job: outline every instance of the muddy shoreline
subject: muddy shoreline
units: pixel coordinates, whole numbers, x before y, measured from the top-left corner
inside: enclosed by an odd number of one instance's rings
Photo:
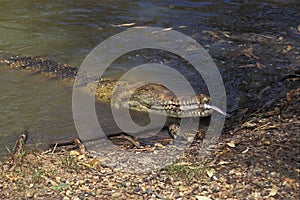
[[[200,158],[196,155],[201,145],[192,147],[175,163],[160,170],[145,174],[132,174],[116,170],[105,165],[100,158],[82,154],[77,150],[68,151],[62,150],[54,153],[42,151],[24,151],[20,156],[16,166],[11,172],[8,167],[11,161],[10,157],[1,163],[0,174],[0,199],[25,199],[29,198],[40,199],[112,199],[123,199],[127,198],[136,199],[176,199],[180,198],[189,199],[293,199],[299,199],[299,168],[300,156],[299,147],[300,141],[299,128],[300,89],[289,91],[286,96],[275,101],[268,107],[262,107],[256,112],[249,115],[244,115],[242,120],[234,126],[226,127],[224,135],[205,157]]]
[[[220,69],[227,92],[228,110],[232,117],[227,120],[221,137],[216,145],[211,148],[209,154],[199,158],[199,150],[201,143],[191,146],[177,162],[160,170],[145,174],[125,173],[107,165],[101,158],[83,153],[78,150],[70,150],[62,149],[56,152],[40,150],[31,150],[25,147],[15,159],[9,156],[0,161],[0,199],[184,199],[194,199],[198,200],[221,199],[299,199],[300,149],[299,105],[300,33],[299,21],[300,13],[298,1],[281,3],[271,3],[251,2],[234,6],[227,4],[219,10],[215,17],[208,18],[200,17],[188,24],[187,29],[179,29],[198,41],[209,53],[215,60]],[[149,60],[156,59],[163,62],[168,57],[158,55],[154,58],[149,58],[147,52],[142,59]],[[61,72],[60,77],[75,76],[75,70]],[[150,153],[165,146],[157,145],[144,150]],[[199,30],[189,30],[200,25]],[[47,73],[57,68],[43,70]],[[12,162],[16,163],[15,168],[11,168]],[[134,148],[129,151],[139,151]]]

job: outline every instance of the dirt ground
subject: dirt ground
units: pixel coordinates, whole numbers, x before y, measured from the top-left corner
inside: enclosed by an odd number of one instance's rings
[[[288,92],[286,96],[275,101],[267,107],[262,107],[254,113],[249,114],[244,110],[240,111],[235,119],[229,119],[226,123],[223,135],[219,142],[211,148],[210,153],[203,157],[196,156],[201,142],[189,148],[181,159],[161,170],[145,174],[132,174],[119,171],[104,165],[101,159],[76,150],[67,151],[61,150],[57,152],[32,150],[23,150],[14,159],[10,156],[1,162],[0,173],[0,199],[194,199],[198,200],[219,199],[299,199],[299,177],[300,169],[299,164],[300,160],[299,147],[300,141],[299,132],[300,88]]]

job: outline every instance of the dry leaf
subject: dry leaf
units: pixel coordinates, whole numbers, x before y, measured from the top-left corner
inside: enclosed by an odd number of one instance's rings
[[[229,145],[228,146],[233,148],[236,147],[235,143],[232,141],[229,142],[225,144]]]
[[[126,24],[121,24],[117,25],[111,24],[111,26],[116,27],[126,27],[135,25],[135,23],[124,23]]]
[[[248,146],[243,152],[242,150],[242,154],[247,153],[249,150]]]
[[[189,189],[187,187],[180,185],[179,187],[179,191],[182,192],[187,191]]]
[[[231,162],[223,161],[221,160],[219,163],[219,165],[223,165],[228,164]]]
[[[276,195],[278,191],[278,187],[274,185],[270,191],[269,195],[267,196],[275,196]]]
[[[287,45],[287,46],[286,50],[289,51],[293,49],[294,48],[290,45]]]
[[[81,154],[77,151],[73,150],[72,151],[71,150],[69,154],[72,156],[77,156]]]
[[[79,155],[78,158],[78,160],[81,160],[85,158],[87,156],[83,155]]]
[[[293,185],[295,182],[295,180],[291,178],[285,178],[284,181],[285,184],[289,186]]]
[[[207,170],[207,174],[209,178],[210,177],[211,178],[214,174],[215,170],[213,169],[209,169],[211,170]]]
[[[95,166],[99,166],[101,163],[101,161],[99,159],[95,158],[89,162],[89,165],[95,167]]]
[[[188,166],[193,164],[189,162],[181,162],[173,164],[175,166]]]
[[[212,200],[208,197],[202,196],[195,195],[197,196],[195,196],[196,200]]]
[[[161,32],[173,30],[173,28],[171,27],[167,28],[165,28],[157,31],[153,31],[152,33],[156,33]]]

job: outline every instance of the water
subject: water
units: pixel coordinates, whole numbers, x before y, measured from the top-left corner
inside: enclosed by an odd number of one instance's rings
[[[261,34],[266,33],[277,37],[278,31],[288,32],[289,26],[296,26],[299,18],[297,8],[291,3],[280,4],[275,1],[251,1],[251,3],[243,1],[203,1],[187,0],[149,1],[145,0],[115,1],[110,0],[102,1],[89,0],[85,1],[74,0],[60,1],[50,1],[46,2],[34,0],[25,1],[17,0],[13,1],[3,0],[0,3],[0,55],[6,53],[44,57],[67,63],[78,67],[85,57],[94,47],[105,39],[126,29],[128,27],[119,25],[133,23],[138,26],[155,26],[167,28],[171,27],[192,37],[202,44],[212,47],[212,52],[216,48],[224,48],[231,47],[231,44],[211,45],[211,38],[203,39],[202,30],[228,30],[238,32],[257,32]],[[58,80],[50,80],[37,75],[30,75],[21,71],[0,67],[0,146],[0,154],[6,152],[5,146],[11,147],[14,140],[23,129],[28,129],[35,139],[33,143],[45,143],[51,139],[66,138],[76,135],[71,112],[71,87]],[[224,73],[224,78],[228,80],[225,84],[229,90],[229,107],[236,109],[239,105],[238,100],[244,99],[240,95],[237,84],[243,81],[241,77],[246,76],[244,72],[233,70],[237,75],[233,75],[231,71],[227,73],[226,69],[237,64],[233,62],[229,67],[224,64],[219,66]],[[280,78],[276,78],[276,73],[259,74],[258,80],[262,80],[271,75],[275,78],[269,78],[264,83],[268,83]],[[259,22],[251,20],[257,16],[257,20],[262,19],[267,23],[251,28]],[[123,71],[117,67],[109,72],[112,76]],[[229,80],[233,76],[237,76],[237,80]],[[267,44],[264,48],[273,51]],[[263,83],[259,88],[256,92],[264,87]],[[272,51],[268,56],[272,59]],[[266,60],[274,61],[266,56]],[[281,62],[279,66],[285,67]],[[133,63],[139,63],[135,59]],[[274,48],[275,53],[278,48]],[[184,72],[189,73],[188,69]]]
[[[71,87],[58,80],[50,80],[47,78],[39,76],[34,76],[15,70],[9,70],[4,68],[0,68],[0,93],[2,94],[0,98],[0,125],[1,129],[0,141],[1,151],[6,151],[5,146],[10,149],[13,145],[13,143],[19,133],[25,129],[30,131],[31,136],[28,142],[38,145],[38,144],[47,142],[51,138],[64,138],[64,135],[68,135],[75,134],[71,111]]]

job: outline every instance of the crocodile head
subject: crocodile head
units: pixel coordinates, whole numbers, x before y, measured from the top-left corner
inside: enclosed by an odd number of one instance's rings
[[[113,103],[119,105],[119,106],[138,111],[149,112],[159,114],[177,118],[192,117],[204,117],[212,115],[213,109],[211,105],[211,98],[203,94],[201,94],[194,96],[177,96],[170,90],[164,86],[160,84],[156,83],[150,83],[140,87],[134,91],[130,97],[126,100],[119,98]],[[121,93],[126,92],[124,89]],[[118,95],[123,97],[125,95]]]
[[[92,80],[98,82],[98,86],[91,81],[92,85],[88,83],[86,89],[93,94],[96,94],[96,99],[102,102],[109,103],[116,107],[124,107],[132,110],[150,112],[178,118],[191,117],[201,117],[210,116],[214,110],[223,114],[227,115],[219,109],[211,105],[211,99],[207,96],[203,94],[192,96],[175,96],[173,92],[161,84],[155,83],[144,84],[143,82],[135,81],[128,81],[104,80],[97,81],[97,77],[89,77],[93,75],[88,75],[82,74],[88,81]],[[58,63],[54,61],[33,57],[23,57],[15,56],[4,59],[0,59],[0,63],[4,63],[9,66],[28,70],[34,73],[41,73],[47,76],[53,77],[64,78],[70,78],[71,81],[77,75],[78,69],[62,63]],[[122,86],[119,93],[113,98],[114,89],[117,83]]]

